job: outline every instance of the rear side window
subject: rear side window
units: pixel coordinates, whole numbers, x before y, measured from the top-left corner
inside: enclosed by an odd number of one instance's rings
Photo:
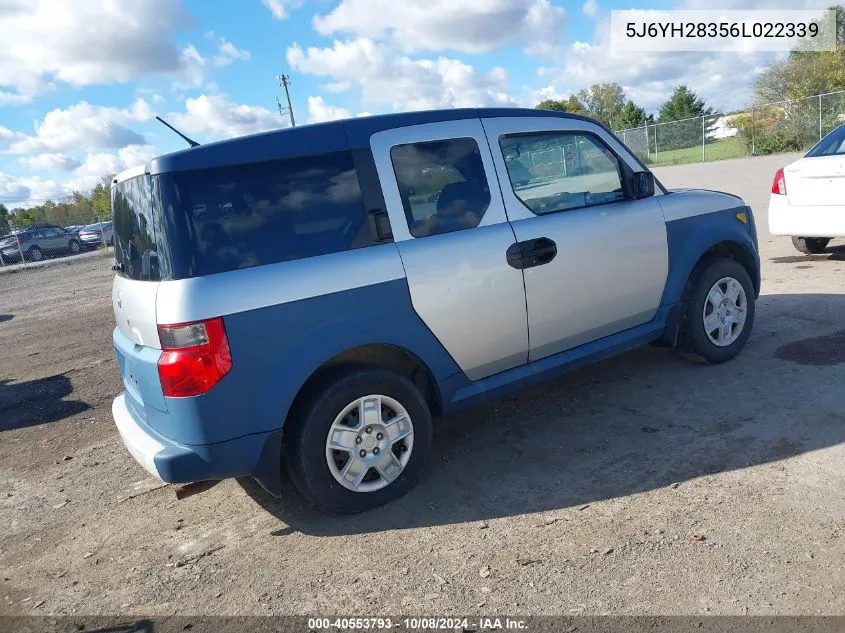
[[[830,133],[824,138],[805,155],[808,157],[826,156],[837,155],[841,155],[845,154],[845,124]]]
[[[176,278],[205,275],[339,252],[375,244],[378,240],[374,218],[366,212],[350,151],[196,171],[164,174],[157,177],[158,204],[167,223],[168,235],[172,243],[173,273]]]
[[[491,198],[486,175],[477,143],[473,138],[457,138],[448,140],[397,145],[391,149],[391,157],[410,232],[416,238],[475,227],[479,224],[489,205]]]
[[[157,250],[156,236],[151,215],[152,211],[151,194],[146,176],[139,176],[115,184],[112,189],[112,206],[114,229],[114,249],[119,273],[130,279],[156,281],[161,278]],[[93,230],[99,228],[96,224],[87,229]]]

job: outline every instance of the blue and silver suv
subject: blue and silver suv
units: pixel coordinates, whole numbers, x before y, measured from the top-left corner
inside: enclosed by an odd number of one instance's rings
[[[117,177],[112,190],[116,270],[112,297],[117,325],[113,337],[125,390],[113,403],[114,420],[129,451],[150,473],[170,483],[253,476],[271,493],[278,494],[285,465],[301,493],[321,507],[338,512],[357,512],[383,504],[407,492],[422,475],[431,450],[433,419],[650,341],[674,347],[713,363],[727,361],[742,349],[751,331],[760,283],[756,233],[751,209],[734,195],[702,190],[669,191],[608,129],[588,118],[553,112],[511,109],[463,109],[371,117],[293,128],[235,139],[166,155]]]

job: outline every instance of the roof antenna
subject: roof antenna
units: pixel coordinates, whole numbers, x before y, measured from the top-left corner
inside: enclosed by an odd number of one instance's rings
[[[191,148],[200,146],[200,144],[185,135],[179,131],[160,117],[156,115],[155,118],[164,125],[170,129],[184,140],[189,144]]]

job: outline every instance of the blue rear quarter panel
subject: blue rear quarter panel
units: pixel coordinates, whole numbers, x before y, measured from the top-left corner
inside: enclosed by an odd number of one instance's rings
[[[413,310],[406,280],[400,279],[326,295],[225,316],[224,321],[232,355],[233,369],[209,393],[193,398],[166,398],[169,413],[149,423],[160,433],[183,444],[194,445],[220,442],[246,435],[279,430],[299,389],[315,371],[337,354],[366,344],[381,344],[399,347],[420,358],[439,382],[461,370]]]

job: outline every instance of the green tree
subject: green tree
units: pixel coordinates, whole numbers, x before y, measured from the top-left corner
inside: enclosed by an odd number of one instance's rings
[[[103,217],[111,216],[111,185],[114,175],[107,175],[102,178],[100,183],[98,183],[92,191],[90,197],[94,213],[98,216]]]
[[[836,12],[837,32],[837,49],[833,51],[793,50],[784,61],[774,64],[760,74],[754,86],[755,97],[758,103],[770,103],[788,100],[797,100],[816,95],[842,90],[845,85],[845,9],[841,6],[830,7]]]
[[[0,203],[0,235],[8,233],[9,228],[8,221],[11,217],[10,213],[8,209],[4,204]]]
[[[601,83],[592,85],[590,88],[582,90],[578,93],[578,98],[584,105],[589,115],[609,127],[619,115],[625,105],[627,99],[623,89],[618,83]]]
[[[660,107],[658,120],[661,122],[676,121],[684,119],[703,116],[712,114],[713,109],[707,106],[704,100],[698,97],[694,92],[684,85],[680,85],[674,89],[672,96]]]
[[[585,114],[586,110],[584,106],[579,100],[577,96],[573,95],[567,99],[561,100],[553,100],[551,99],[545,100],[536,105],[536,109],[542,109],[558,111],[575,114]]]
[[[16,228],[25,228],[37,223],[41,223],[46,221],[46,217],[44,209],[44,205],[27,209],[19,208],[15,210],[13,220]]]
[[[637,106],[633,101],[628,100],[613,122],[613,129],[618,130],[628,129],[641,127],[648,124],[649,118],[642,107]]]
[[[744,122],[740,130],[743,138],[755,154],[783,151],[797,151],[806,149],[839,124],[845,111],[845,97],[840,94],[828,94],[845,89],[845,8],[835,5],[837,28],[837,49],[832,51],[810,50],[792,50],[785,60],[774,64],[759,74],[754,86],[754,118]]]
[[[682,85],[675,88],[670,98],[661,106],[658,116],[658,122],[666,124],[658,126],[655,130],[657,138],[655,142],[656,146],[660,151],[680,149],[694,147],[701,147],[702,143],[711,142],[706,135],[706,127],[713,122],[705,118],[713,114],[713,109],[706,105],[705,101],[686,86]]]

